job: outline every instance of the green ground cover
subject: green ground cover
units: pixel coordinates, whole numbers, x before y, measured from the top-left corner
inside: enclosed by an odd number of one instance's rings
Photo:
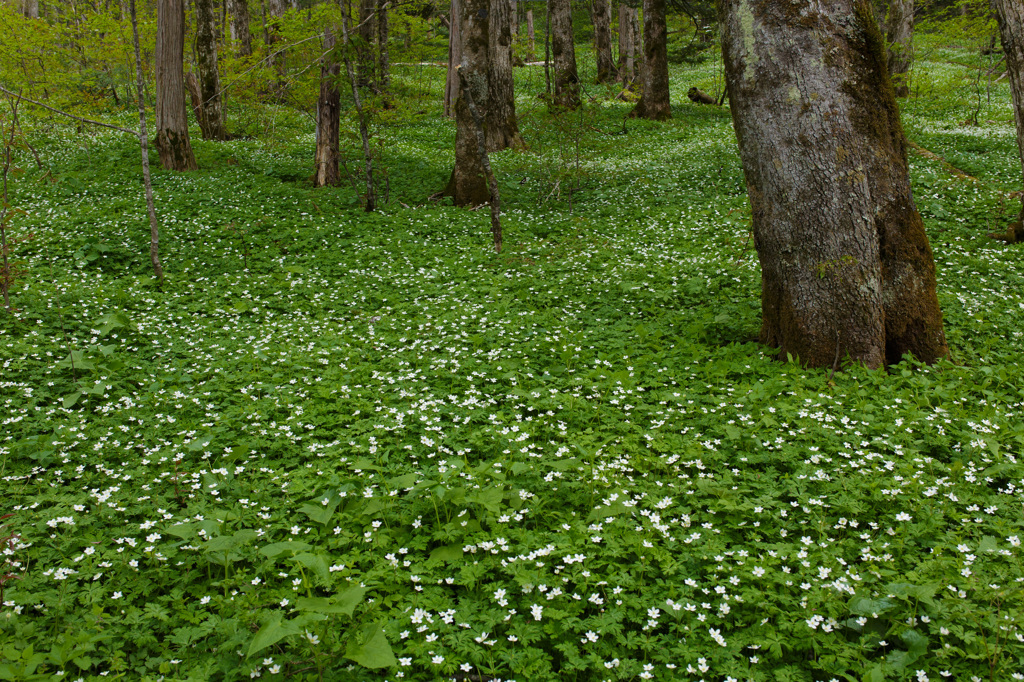
[[[594,88],[586,111],[553,121],[542,109],[542,71],[521,69],[519,109],[530,151],[494,155],[504,203],[505,252],[489,251],[488,215],[425,202],[448,179],[454,128],[439,117],[440,72],[432,67],[397,67],[400,109],[382,114],[374,128],[391,200],[377,214],[362,213],[355,188],[309,190],[313,141],[310,120],[281,107],[231,110],[231,125],[254,138],[194,145],[202,171],[154,174],[167,282],[159,289],[152,280],[136,141],[116,133],[79,131],[37,113],[25,121],[53,183],[22,153],[12,195],[21,276],[12,292],[16,314],[0,314],[0,506],[9,534],[0,617],[0,680],[64,679],[591,680],[1024,680],[1022,509],[1024,425],[1022,250],[984,237],[1008,223],[1021,182],[1006,83],[995,84],[976,126],[960,126],[973,109],[968,68],[938,61],[918,67],[924,94],[905,105],[909,138],[972,178],[957,176],[933,157],[911,156],[914,187],[934,247],[952,360],[930,368],[907,361],[885,374],[848,366],[834,373],[771,361],[759,344],[759,271],[748,233],[749,211],[728,111],[686,103],[690,85],[714,89],[715,65],[675,68],[673,122],[621,122],[629,107]],[[343,145],[355,170],[354,122]]]

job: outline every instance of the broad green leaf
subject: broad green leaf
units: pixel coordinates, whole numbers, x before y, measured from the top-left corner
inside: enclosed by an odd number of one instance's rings
[[[367,668],[374,669],[395,666],[397,662],[390,646],[382,629],[378,626],[374,628],[371,635],[360,644],[350,643],[346,650],[345,657]]]
[[[319,577],[325,581],[329,581],[329,571],[327,563],[324,557],[320,554],[316,554],[304,552],[295,556],[294,560],[310,569]]]
[[[256,634],[250,644],[247,654],[250,657],[268,647],[274,644],[287,636],[299,633],[298,629],[291,623],[287,621],[282,622],[282,614],[278,612],[273,614],[269,620],[264,624]]]
[[[294,554],[301,552],[310,548],[310,544],[300,541],[285,541],[283,542],[273,543],[260,549],[260,552],[269,558],[273,558],[287,552]]]
[[[450,562],[449,563],[461,560],[463,556],[463,552],[462,545],[457,544],[453,544],[435,548],[430,554],[430,560]]]

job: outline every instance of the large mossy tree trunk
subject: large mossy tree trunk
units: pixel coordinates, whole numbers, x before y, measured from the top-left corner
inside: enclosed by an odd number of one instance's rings
[[[754,239],[762,269],[762,342],[811,366],[828,367],[847,357],[872,368],[899,362],[904,352],[930,363],[948,354],[937,297],[933,256],[911,194],[904,132],[887,68],[884,43],[867,0],[833,0],[827,3],[779,3],[756,0],[720,0],[718,5],[728,90],[753,216]]]
[[[512,35],[513,9],[512,0],[489,0],[488,35],[488,93],[485,112],[486,121],[485,130],[486,146],[488,151],[498,151],[512,147],[523,147],[523,142],[518,127],[515,107],[512,54]],[[481,100],[473,99],[479,105]]]
[[[1006,61],[1015,118],[1019,151],[1023,170],[1024,168],[1024,5],[1018,0],[992,0],[992,6],[996,13],[1002,43]],[[1024,238],[1024,204],[1015,226],[1010,230],[1019,234],[1018,241]]]
[[[572,12],[570,0],[548,0],[551,34],[551,48],[554,71],[554,90],[552,104],[556,110],[575,109],[581,105],[580,86],[575,56],[574,37],[572,21]]]
[[[909,84],[910,72],[913,62],[913,37],[915,8],[913,0],[889,0],[889,7],[886,22],[886,33],[888,61],[888,69],[897,98],[904,98],[909,96]]]
[[[326,53],[321,64],[320,91],[317,108],[317,119],[313,187],[335,186],[340,182],[339,165],[340,96],[339,87],[340,65],[336,60],[332,51],[335,47],[336,41],[334,33],[330,28],[324,31],[323,47]]]
[[[474,102],[487,102],[489,89],[488,78],[488,28],[489,0],[460,0],[461,9],[460,17],[453,17],[452,22],[460,21],[462,40],[461,48],[462,60],[456,78],[457,95],[454,104],[456,124],[456,154],[455,163],[449,182],[441,196],[451,196],[455,205],[474,207],[489,202],[490,192],[476,134],[476,126],[462,91],[462,87],[469,87]]]
[[[450,25],[448,51],[448,63],[444,97],[444,115],[451,118],[455,118],[455,103],[458,97],[459,87],[459,80],[457,71],[462,61],[462,39],[461,0],[450,0]]]
[[[156,105],[155,109],[156,143],[161,163],[164,169],[181,171],[196,170],[197,166],[191,145],[187,126],[185,92],[183,69],[184,30],[185,17],[183,0],[157,0],[157,30],[155,55]]]
[[[248,5],[248,0],[232,0],[233,22],[233,28],[238,47],[238,54],[246,58],[252,54],[252,44],[250,28],[250,17]]]
[[[644,26],[643,42],[644,54],[644,63],[641,71],[642,85],[641,99],[630,114],[631,117],[660,121],[671,118],[667,48],[666,0],[644,0],[643,6]]]
[[[213,0],[195,0],[196,16],[196,30],[195,47],[199,77],[200,105],[203,111],[201,131],[204,140],[225,140],[229,139],[224,117],[218,65],[218,48],[217,3]]]
[[[599,83],[613,83],[616,79],[616,71],[612,54],[611,35],[611,0],[593,0],[592,6],[595,38],[596,64],[597,73],[595,81]]]

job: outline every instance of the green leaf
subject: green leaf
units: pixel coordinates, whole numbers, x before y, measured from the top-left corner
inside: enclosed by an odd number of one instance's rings
[[[458,544],[449,545],[438,547],[431,551],[430,560],[443,561],[451,563],[461,560],[463,556],[463,552],[462,545]]]
[[[345,651],[345,657],[367,668],[374,669],[395,666],[397,662],[383,630],[378,626],[374,626],[371,635],[364,640],[362,644],[357,645],[351,641]]]
[[[862,682],[884,682],[886,678],[882,666],[876,665],[865,673],[862,679]]]
[[[73,393],[68,395],[64,397],[62,403],[64,408],[68,409],[74,406],[77,402],[84,394],[80,391]]]
[[[314,554],[307,552],[295,555],[294,560],[310,569],[325,582],[329,580],[329,570],[325,558],[319,554]]]
[[[293,555],[310,548],[310,544],[299,541],[285,541],[283,542],[273,543],[260,549],[260,552],[269,558],[273,558],[290,551]]]
[[[291,623],[287,621],[282,622],[282,614],[278,612],[273,614],[270,618],[256,634],[250,644],[247,654],[250,657],[286,637],[294,634],[298,634],[299,630]]]

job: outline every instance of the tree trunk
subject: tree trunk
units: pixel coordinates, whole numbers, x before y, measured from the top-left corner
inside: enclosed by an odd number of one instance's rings
[[[450,26],[447,76],[445,85],[444,106],[444,117],[455,118],[455,102],[458,97],[459,87],[459,79],[456,70],[462,62],[462,33],[461,0],[451,0],[450,7]]]
[[[203,115],[202,138],[208,140],[225,140],[229,139],[224,119],[218,64],[217,37],[217,15],[214,0],[195,0],[196,16],[196,32],[195,45]]]
[[[441,196],[451,196],[456,206],[478,206],[488,202],[490,195],[483,160],[479,152],[475,124],[465,98],[461,93],[461,87],[471,88],[471,95],[474,102],[487,102],[489,98],[488,70],[488,18],[489,0],[461,0],[462,61],[456,76],[457,97],[455,101],[456,135],[456,160],[448,185]],[[458,19],[453,17],[453,26]]]
[[[488,97],[483,101],[486,107],[484,115],[486,122],[485,129],[486,147],[488,151],[498,151],[511,147],[522,147],[523,142],[519,132],[515,107],[512,56],[512,0],[489,0],[488,35]],[[481,100],[473,99],[479,108]]]
[[[38,0],[23,0],[22,7],[22,12],[25,17],[33,19],[39,18],[39,4]]]
[[[156,107],[156,144],[162,165],[165,169],[182,171],[195,170],[197,166],[190,142],[187,124],[183,70],[184,24],[185,17],[183,0],[158,0],[157,32],[155,53]]]
[[[992,4],[997,16],[1006,63],[1016,124],[1019,151],[1023,170],[1024,168],[1024,7],[1019,0],[992,0]],[[1011,230],[1019,234],[1018,242],[1024,238],[1024,204],[1017,221]]]
[[[378,0],[377,9],[377,33],[378,55],[378,88],[380,92],[387,93],[390,88],[390,58],[388,46],[389,36],[389,0]]]
[[[666,0],[644,0],[643,8],[644,22],[644,63],[641,71],[642,91],[641,98],[629,116],[661,121],[671,118],[667,49]]]
[[[233,18],[232,24],[234,32],[238,45],[238,55],[246,57],[252,55],[252,45],[250,29],[250,17],[248,7],[248,0],[232,0]]]
[[[594,22],[596,55],[597,83],[606,83],[615,82],[616,76],[611,45],[611,2],[607,0],[593,0],[592,6]]]
[[[888,69],[894,88],[897,97],[904,98],[909,96],[909,75],[913,60],[914,0],[890,0],[887,19]]]
[[[581,104],[580,87],[575,56],[574,38],[570,0],[548,0],[551,31],[551,47],[555,78],[554,85],[553,105],[557,109],[577,109]]]
[[[719,11],[727,85],[752,209],[754,241],[762,267],[762,342],[813,367],[829,367],[846,357],[872,368],[899,362],[907,351],[928,363],[948,355],[936,293],[935,271],[931,250],[911,194],[904,132],[886,66],[885,44],[872,15],[869,0],[841,0],[803,5],[799,13],[786,3],[720,0]]]
[[[376,32],[376,0],[360,0],[359,9],[359,23],[357,34],[359,38],[357,51],[358,57],[358,65],[359,83],[361,87],[368,87],[377,92],[378,87],[375,77],[375,68],[374,47]]]
[[[619,4],[619,22],[618,45],[619,52],[618,65],[618,78],[624,87],[629,88],[635,79],[635,54],[636,34],[634,28],[637,22],[637,10],[625,4]]]
[[[336,62],[332,53],[328,52],[321,65],[320,92],[317,109],[317,117],[314,187],[320,187],[338,185],[340,179],[339,166],[340,96],[338,82],[340,71],[340,64]],[[331,30],[324,30],[324,51],[332,50],[335,45],[335,36]]]
[[[526,25],[528,45],[528,52],[526,61],[534,61],[536,58],[535,54],[536,50],[535,41],[535,37],[534,18],[532,10],[526,10]]]

